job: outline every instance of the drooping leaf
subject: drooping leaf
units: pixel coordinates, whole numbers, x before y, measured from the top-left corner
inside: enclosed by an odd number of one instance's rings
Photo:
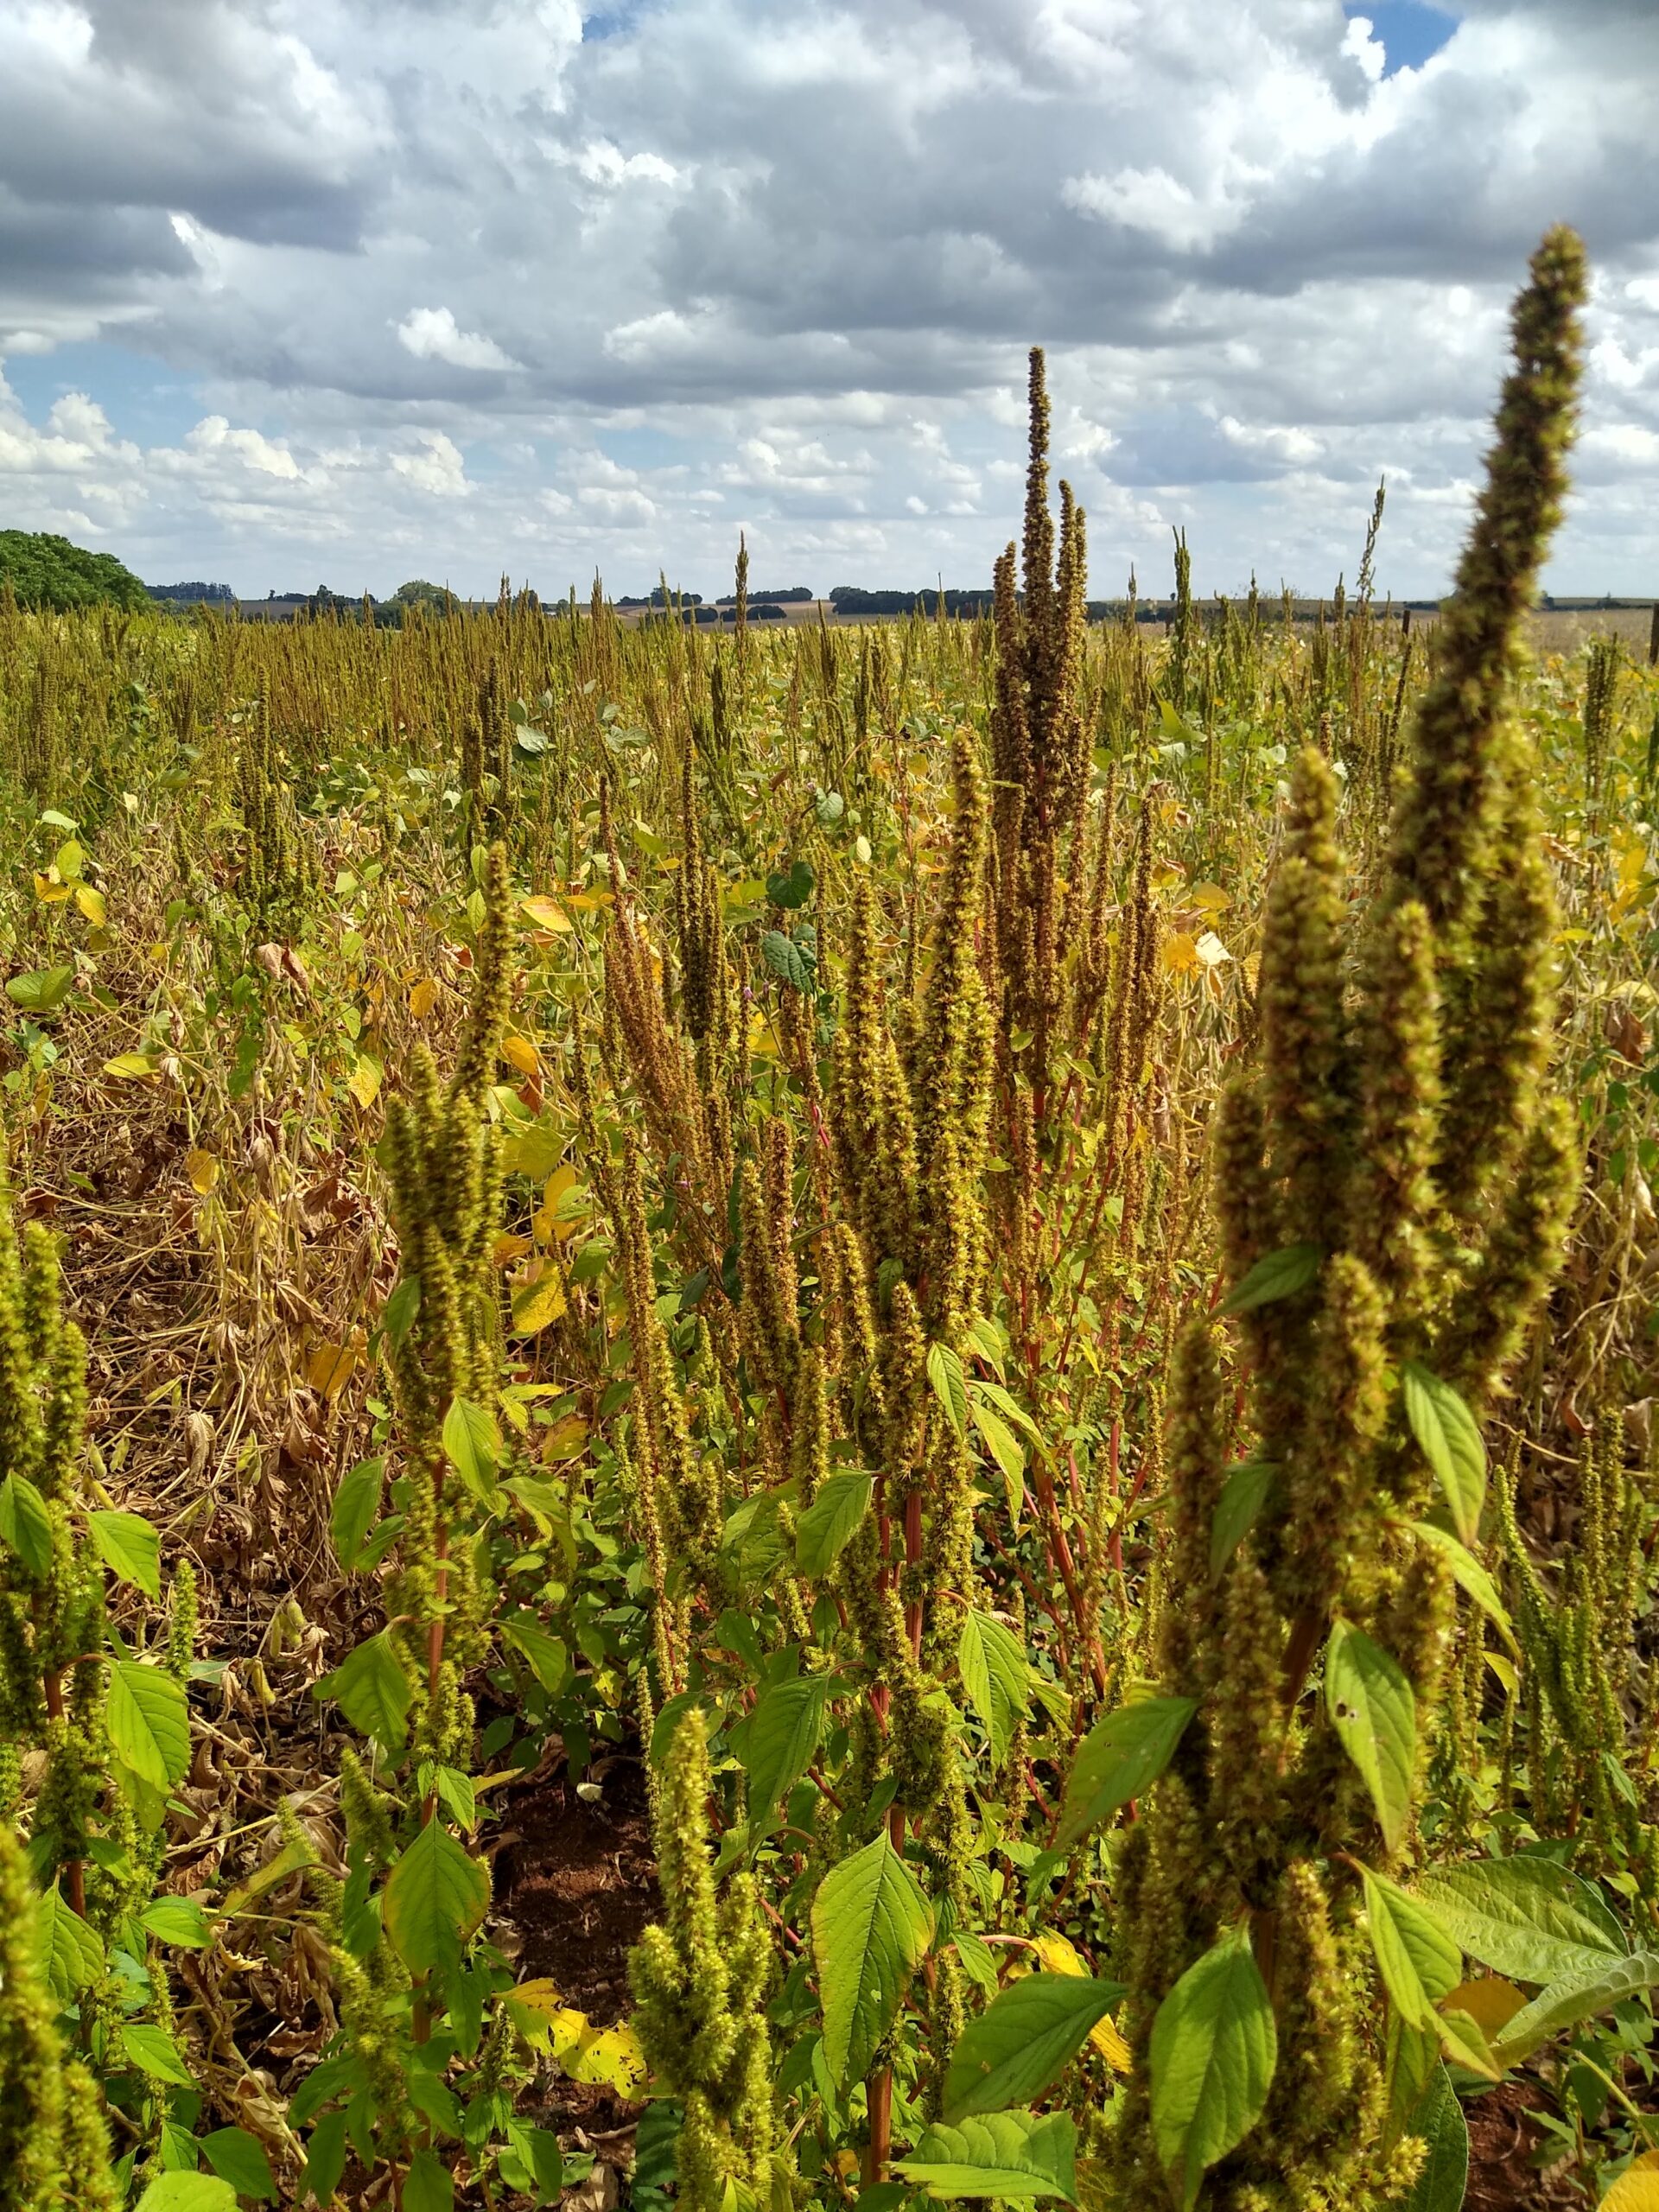
[[[1094,1726],[1077,1749],[1067,1782],[1056,1846],[1063,1849],[1144,1792],[1165,1770],[1197,1707],[1197,1700],[1178,1698],[1139,1700],[1107,1715]]]
[[[832,1868],[820,1884],[811,1908],[811,1929],[824,2020],[823,2054],[836,2087],[862,2075],[896,2013],[906,1987],[931,1937],[932,1917],[916,1878],[893,1845],[884,1826],[870,1843]]]
[[[1384,1840],[1391,1850],[1399,1847],[1408,1816],[1416,1752],[1416,1713],[1414,1692],[1397,1662],[1363,1632],[1339,1620],[1332,1630],[1325,1664],[1325,1698],[1330,1718],[1349,1755],[1367,1783]]]
[[[424,2148],[415,2151],[401,2190],[401,2212],[452,2212],[454,2202],[454,2183],[452,2176],[435,2152]]]
[[[1218,1581],[1240,1543],[1253,1527],[1279,1471],[1274,1462],[1250,1459],[1235,1465],[1228,1471],[1213,1516],[1210,1548],[1210,1575],[1212,1584]]]
[[[1599,1971],[1628,1954],[1628,1944],[1614,1916],[1592,1885],[1552,1860],[1525,1854],[1505,1859],[1457,1864],[1424,1871],[1414,1884],[1414,1893],[1423,1909],[1468,1955],[1503,1974],[1525,1981],[1548,1984]]]
[[[548,1631],[534,1617],[524,1612],[504,1617],[499,1624],[500,1633],[528,1662],[538,1682],[552,1696],[562,1689],[569,1672],[569,1655],[563,1639]]]
[[[53,1548],[52,1527],[46,1500],[34,1484],[13,1471],[0,1484],[0,1536],[36,1577],[44,1578],[50,1572]]]
[[[1407,1362],[1401,1371],[1403,1402],[1411,1431],[1435,1473],[1459,1535],[1466,1546],[1477,1538],[1487,1480],[1487,1458],[1479,1426],[1460,1395],[1416,1362]]]
[[[815,1580],[826,1574],[869,1508],[874,1489],[874,1476],[861,1471],[832,1473],[822,1482],[811,1505],[802,1513],[797,1523],[797,1563],[802,1573]]]
[[[156,1530],[141,1515],[124,1511],[94,1510],[87,1514],[87,1524],[96,1551],[118,1578],[135,1586],[153,1600],[160,1597],[159,1543]]]
[[[1160,2006],[1154,2019],[1150,2050],[1152,2127],[1159,2157],[1183,2211],[1192,2212],[1208,2169],[1243,2141],[1262,2114],[1276,2065],[1277,2043],[1272,2005],[1251,1948],[1247,1923],[1228,1933],[1183,1974]]]
[[[194,2088],[194,2079],[175,2040],[166,2030],[149,2023],[130,2020],[122,2024],[118,2034],[122,2049],[129,2063],[153,2079],[184,2088]]]
[[[779,1800],[804,1776],[817,1750],[830,1685],[824,1677],[801,1677],[773,1684],[764,1692],[751,1714],[742,1740],[741,1758],[749,1778],[749,1815],[752,1821],[768,1822]]]
[[[119,1659],[111,1662],[106,1719],[111,1745],[121,1761],[149,1786],[163,1795],[181,1779],[190,1763],[189,1717],[183,1688],[157,1666]]]
[[[1453,1535],[1428,1522],[1414,1522],[1414,1534],[1445,1558],[1458,1585],[1496,1626],[1510,1651],[1519,1656],[1510,1617],[1490,1573],[1471,1551]]]
[[[314,1695],[333,1697],[355,1728],[372,1737],[394,1757],[403,1751],[407,1717],[413,1700],[413,1691],[386,1630],[357,1646],[337,1668],[315,1685]]]
[[[232,2185],[238,2196],[262,2202],[276,2202],[278,2191],[264,2150],[256,2138],[240,2127],[225,2127],[201,2139],[200,2149],[216,2174]]]
[[[964,1614],[958,1640],[958,1663],[964,1693],[988,1731],[994,1758],[999,1765],[1005,1758],[1015,1728],[1027,1707],[1029,1673],[1023,1645],[1009,1629],[988,1614],[969,1611]]]
[[[926,1363],[927,1376],[931,1388],[957,1438],[965,1442],[967,1435],[968,1402],[965,1377],[960,1357],[952,1346],[940,1340],[930,1344]]]
[[[1300,1243],[1268,1254],[1255,1262],[1218,1308],[1221,1315],[1236,1315],[1296,1294],[1310,1287],[1317,1276],[1323,1253],[1318,1245]]]
[[[346,1573],[354,1572],[369,1532],[379,1513],[384,1487],[385,1458],[378,1457],[359,1462],[341,1480],[330,1512],[330,1534],[339,1563]]]
[[[1039,2117],[1028,2113],[1007,2112],[969,2119],[958,2128],[938,2124],[928,2128],[911,2154],[894,2162],[895,2171],[938,2200],[994,2197],[1013,2202],[1034,2202],[1054,2198],[1076,2204],[1075,2130],[1069,2113],[1058,2113]]]
[[[1462,1971],[1462,1953],[1413,1897],[1390,1881],[1362,1866],[1361,1872],[1372,1946],[1385,1985],[1402,2018],[1412,2026],[1427,2031],[1435,2027],[1434,2004],[1457,1988]]]
[[[237,2212],[237,2193],[229,2183],[215,2176],[177,2171],[162,2173],[149,2183],[137,2205],[135,2212]]]
[[[1046,2090],[1088,2038],[1093,2027],[1123,1994],[1122,1985],[1052,1973],[1025,1975],[1002,1988],[987,2010],[969,2023],[952,2051],[944,2084],[943,2118],[953,2126],[969,2116],[1030,2104]]]
[[[1588,1968],[1549,1985],[1507,2024],[1492,2045],[1493,2056],[1503,2068],[1520,2064],[1552,2036],[1607,2011],[1628,1997],[1659,1985],[1659,1952],[1641,1952],[1604,1961],[1599,1968]]]
[[[806,949],[800,941],[779,930],[770,930],[763,935],[760,950],[768,968],[790,987],[804,994],[812,988],[815,965],[808,959]]]
[[[495,1475],[501,1451],[500,1433],[493,1415],[486,1408],[461,1397],[452,1401],[442,1425],[443,1452],[468,1490],[485,1504],[493,1504],[496,1496]]]
[[[393,1866],[383,1893],[386,1931],[398,1955],[412,1973],[452,1969],[459,1959],[461,1942],[479,1925],[489,1904],[491,1885],[487,1866],[470,1855],[439,1819],[433,1817]]]
[[[1437,2063],[1428,2085],[1407,2123],[1407,2133],[1422,2139],[1426,2146],[1424,2161],[1408,2195],[1395,2201],[1389,2212],[1459,2212],[1466,2190],[1469,2161],[1469,2136],[1462,2109],[1444,2063]]]
[[[39,1901],[39,1946],[41,1962],[54,1993],[64,2006],[73,2003],[79,1992],[96,1984],[104,1972],[105,1954],[102,1938],[73,1907],[55,1886],[44,1891]]]
[[[210,1946],[213,1936],[201,1906],[193,1899],[175,1896],[160,1896],[152,1899],[139,1916],[143,1929],[160,1942],[184,1948],[199,1949]]]
[[[1448,2005],[1437,2013],[1436,2019],[1441,2047],[1446,2056],[1465,2069],[1495,2082],[1501,2077],[1502,2064],[1495,2056],[1481,2024],[1470,2013]]]

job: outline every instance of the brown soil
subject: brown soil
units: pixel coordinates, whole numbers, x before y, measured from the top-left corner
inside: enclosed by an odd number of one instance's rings
[[[1532,2115],[1546,2101],[1535,2085],[1516,2079],[1465,2103],[1465,2113],[1470,2136],[1470,2170],[1463,2212],[1552,2212],[1583,2203],[1583,2196],[1565,2176],[1552,2177],[1540,2171],[1535,2157],[1545,2133]]]

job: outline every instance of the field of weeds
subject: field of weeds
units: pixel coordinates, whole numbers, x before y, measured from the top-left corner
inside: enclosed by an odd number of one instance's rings
[[[1563,232],[1535,260],[1455,601],[1413,632],[1375,604],[1372,555],[1312,627],[1259,601],[1180,603],[1169,634],[1086,622],[1085,520],[1063,485],[1051,511],[1041,357],[1033,357],[1028,505],[987,620],[700,631],[526,605],[373,627],[0,612],[3,1129],[10,1176],[0,1243],[0,2203],[228,2212],[238,2203],[765,2211],[959,2199],[1235,2212],[1659,2204],[1652,1993],[1659,1982],[1659,1680],[1655,1672],[1659,686],[1640,638],[1522,650],[1538,571],[1566,486],[1582,257]]]

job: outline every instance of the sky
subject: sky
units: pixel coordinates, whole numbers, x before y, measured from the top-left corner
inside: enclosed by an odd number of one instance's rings
[[[1173,531],[1185,530],[1198,590],[1328,589],[1357,569],[1375,485],[1387,480],[1379,588],[1417,598],[1445,589],[1465,523],[1503,357],[1506,303],[1550,221],[1580,226],[1596,266],[1575,493],[1545,582],[1560,594],[1659,589],[1659,39],[1649,0],[0,0],[0,526],[50,529],[117,555],[149,582],[387,593],[410,576],[493,593],[502,574],[540,589],[725,588],[741,531],[753,588],[980,584],[1019,524],[1027,346],[1048,349],[1057,465],[1088,512],[1091,591],[1168,590]]]

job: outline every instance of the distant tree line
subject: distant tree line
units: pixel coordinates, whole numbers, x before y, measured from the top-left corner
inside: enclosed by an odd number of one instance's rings
[[[0,530],[0,588],[8,584],[17,603],[29,608],[58,611],[107,603],[124,611],[137,611],[151,605],[150,596],[141,581],[112,556],[78,547],[64,537],[50,533]]]
[[[194,581],[168,586],[149,585],[146,588],[151,598],[161,602],[177,604],[232,604],[237,597],[232,587],[226,584]]]

